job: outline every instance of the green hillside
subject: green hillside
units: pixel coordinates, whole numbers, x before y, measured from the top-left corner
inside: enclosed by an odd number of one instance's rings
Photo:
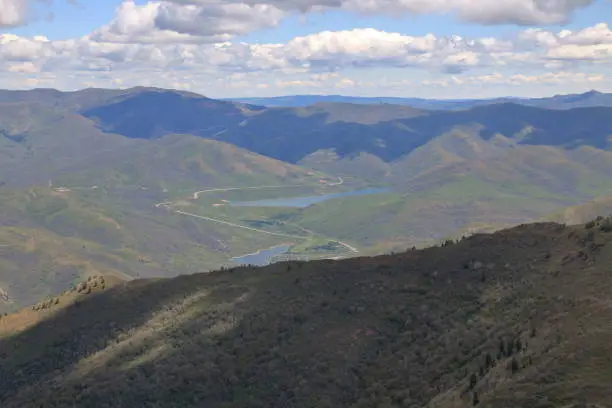
[[[179,215],[154,206],[157,203],[173,200],[193,201],[193,192],[214,188],[286,185],[302,185],[312,191],[320,185],[321,174],[254,154],[226,144],[185,135],[171,135],[156,141],[130,141],[113,146],[114,137],[99,142],[104,148],[82,160],[69,151],[60,152],[58,157],[48,155],[47,148],[59,148],[61,142],[49,136],[47,132],[32,130],[28,137],[32,154],[31,159],[19,158],[2,174],[10,184],[0,187],[0,251],[0,289],[10,297],[7,301],[0,301],[0,313],[35,301],[74,280],[86,277],[92,273],[137,277],[168,276],[213,269],[229,263],[230,258],[282,243],[287,239]],[[81,134],[84,143],[95,142],[101,135],[92,128],[85,127],[92,133]],[[46,179],[52,179],[52,187],[22,188],[22,184],[35,181],[40,185]],[[212,207],[212,202],[201,206]]]
[[[387,194],[361,198],[330,201],[305,210],[291,220],[307,227],[327,233],[334,231],[339,238],[350,238],[362,246],[371,247],[373,253],[435,243],[450,236],[456,237],[478,231],[489,231],[539,219],[569,206],[585,203],[595,197],[610,194],[612,186],[609,176],[612,172],[612,153],[586,146],[571,150],[550,146],[532,146],[518,145],[511,139],[499,135],[488,141],[480,138],[474,128],[463,128],[442,135],[397,161],[389,163],[376,162],[371,156],[352,159],[343,159],[330,153],[314,155],[300,163],[347,177],[353,176],[372,181],[386,182],[394,188]],[[590,213],[592,219],[599,213]]]

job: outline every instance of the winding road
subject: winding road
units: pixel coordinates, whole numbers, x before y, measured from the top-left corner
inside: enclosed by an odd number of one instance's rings
[[[218,223],[234,227],[271,235],[291,238],[304,239],[308,239],[311,237],[305,236],[301,236],[285,234],[272,232],[250,227],[245,226],[213,218],[198,215],[178,210],[175,210],[175,213],[188,216],[194,217],[200,219]]]
[[[310,239],[310,236],[300,236],[273,232],[246,226],[210,217],[203,216],[175,209],[170,207],[178,202],[167,201],[155,204],[154,208],[164,208],[178,214],[220,224],[264,234],[295,239]],[[299,184],[297,185],[279,185],[269,186],[217,188],[197,191],[193,193],[192,200],[198,200],[202,194],[210,192],[221,192],[241,190],[253,190],[279,188],[287,188],[308,186],[308,184]],[[353,253],[359,253],[358,249],[344,242],[336,240],[329,240],[343,246]],[[345,182],[340,176],[337,183],[327,183],[331,186],[339,186]],[[304,230],[314,234],[313,232],[302,228]]]
[[[307,184],[302,184],[298,185],[282,185],[270,186],[248,187],[242,187],[222,188],[218,188],[198,191],[193,194],[193,200],[197,200],[201,194],[211,192],[223,192],[239,190],[254,190],[263,189],[282,188],[301,187],[306,186],[310,186]],[[329,184],[332,185],[338,185],[336,184]]]

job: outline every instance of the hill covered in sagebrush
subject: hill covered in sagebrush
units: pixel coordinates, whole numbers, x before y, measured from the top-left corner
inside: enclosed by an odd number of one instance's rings
[[[262,268],[245,267],[169,279],[136,280],[99,291],[99,281],[83,285],[36,310],[30,309],[0,319],[0,404],[4,407],[114,407],[137,406],[164,407],[511,407],[561,407],[610,406],[612,395],[609,385],[612,368],[610,292],[612,285],[609,269],[612,264],[612,219],[600,219],[583,226],[569,227],[552,223],[524,225],[490,235],[479,234],[456,243],[387,256],[331,261],[281,263]]]

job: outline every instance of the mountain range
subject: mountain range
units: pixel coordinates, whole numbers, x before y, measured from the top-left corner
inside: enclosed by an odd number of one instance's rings
[[[262,108],[249,105],[239,105],[188,95],[158,92],[140,92],[130,97],[122,97],[103,106],[85,110],[82,115],[96,121],[103,131],[121,134],[129,138],[153,139],[168,133],[186,133],[222,141],[283,161],[296,162],[311,154],[324,149],[333,149],[341,156],[371,153],[387,162],[398,159],[443,133],[461,126],[479,126],[478,135],[487,140],[497,134],[520,139],[521,144],[551,145],[573,148],[584,144],[605,149],[612,130],[609,107],[578,108],[565,111],[531,107],[506,102],[475,107],[458,111],[433,111],[397,106],[366,106],[351,104],[317,104],[303,108]],[[160,106],[172,106],[172,109],[161,109]]]
[[[464,109],[484,105],[510,102],[530,106],[552,109],[569,109],[579,107],[612,106],[612,95],[592,90],[581,94],[556,95],[552,97],[534,98],[502,97],[487,99],[434,99],[391,97],[364,97],[333,95],[292,95],[272,97],[257,97],[225,99],[239,102],[270,107],[302,107],[320,103],[346,103],[371,105],[376,104],[386,104],[405,105],[421,109],[448,110]]]
[[[14,310],[88,276],[101,275],[125,279],[193,273],[232,265],[231,259],[281,245],[292,248],[287,255],[307,259],[369,255],[420,247],[481,231],[489,231],[554,216],[565,209],[612,193],[610,138],[612,134],[612,106],[585,106],[608,95],[595,93],[548,98],[549,109],[505,100],[476,106],[467,100],[461,109],[428,109],[398,104],[366,104],[323,102],[301,107],[266,107],[240,102],[216,100],[188,92],[143,87],[120,90],[90,89],[68,93],[49,89],[0,92],[0,238],[0,288],[5,295],[0,310]],[[227,202],[336,193],[336,198],[305,207],[234,207]],[[367,187],[383,187],[377,194],[344,197],[342,193]],[[553,99],[565,108],[550,109]]]

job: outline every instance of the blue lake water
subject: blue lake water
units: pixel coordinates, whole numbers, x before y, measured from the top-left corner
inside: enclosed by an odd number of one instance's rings
[[[358,196],[377,194],[389,191],[389,188],[368,188],[366,189],[321,195],[283,198],[258,200],[254,201],[234,202],[229,203],[230,206],[241,207],[282,207],[303,208],[332,199],[345,197]]]
[[[242,265],[247,265],[264,266],[269,264],[274,256],[280,255],[286,253],[290,249],[290,245],[281,245],[266,249],[265,249],[253,254],[248,254],[243,256],[231,258],[232,262]]]

